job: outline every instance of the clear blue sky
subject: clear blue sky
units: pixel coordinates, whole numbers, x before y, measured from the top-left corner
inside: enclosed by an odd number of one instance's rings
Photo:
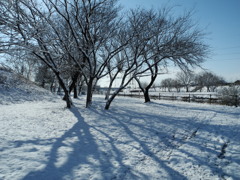
[[[207,34],[205,42],[210,45],[212,51],[209,57],[203,65],[203,67],[216,74],[223,77],[228,81],[234,81],[238,79],[240,80],[240,0],[118,0],[126,8],[133,8],[137,7],[152,8],[159,9],[165,5],[170,6],[176,6],[175,11],[182,13],[187,10],[194,10],[193,20],[196,20],[198,23],[200,28],[204,29]]]

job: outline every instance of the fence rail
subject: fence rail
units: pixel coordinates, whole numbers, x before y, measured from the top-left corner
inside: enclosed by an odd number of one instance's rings
[[[222,96],[215,94],[177,94],[167,95],[163,93],[159,93],[158,95],[151,95],[150,93],[150,99],[167,100],[176,101],[193,102],[201,103],[220,104],[225,105],[236,106],[236,107],[240,105],[240,100],[239,95],[234,95]],[[138,98],[144,98],[144,95],[141,93],[119,93],[118,96],[122,96]]]

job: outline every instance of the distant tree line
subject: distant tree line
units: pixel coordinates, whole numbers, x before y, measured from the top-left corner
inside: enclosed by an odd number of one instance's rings
[[[178,92],[180,91],[180,89],[184,87],[186,91],[187,92],[191,91],[189,89],[190,87],[194,87],[195,88],[191,90],[194,91],[199,91],[201,92],[204,87],[207,89],[207,92],[214,92],[218,86],[224,85],[226,84],[225,80],[221,77],[214,74],[210,72],[205,71],[197,74],[195,74],[191,72],[181,72],[177,73],[176,78],[167,78],[161,81],[161,85],[160,86],[165,89],[165,90],[171,92],[173,88],[174,89]]]
[[[204,87],[207,89],[207,92],[214,92],[218,86],[221,86],[226,84],[226,81],[221,77],[214,74],[210,72],[205,71],[197,74],[194,74],[190,72],[187,73],[183,72],[177,73],[176,78],[168,78],[161,81],[161,85],[160,86],[167,91],[171,92],[173,88],[174,89],[178,92],[181,90],[179,89],[185,87],[186,92],[187,92],[191,91],[189,89],[190,87],[194,87],[195,88],[191,90],[194,91],[199,91],[201,92]]]
[[[64,92],[64,99],[68,108],[73,104],[69,93],[74,92],[74,97],[77,97],[77,93],[83,82],[87,85],[87,90],[86,107],[90,106],[92,102],[92,94],[95,86],[99,80],[104,77],[109,77],[109,84],[106,99],[105,109],[109,109],[111,103],[119,92],[125,88],[135,78],[144,94],[146,102],[150,101],[148,93],[155,81],[159,73],[171,62],[184,71],[188,71],[191,67],[200,66],[208,53],[208,47],[203,41],[205,34],[191,20],[192,13],[185,13],[176,17],[169,8],[163,8],[158,11],[138,8],[123,12],[118,0],[57,0],[0,0],[0,53],[3,53],[8,60],[15,68],[19,72],[30,78],[31,74],[35,74],[36,79],[43,87],[47,84],[50,84],[51,89],[57,88],[56,83]],[[143,86],[139,76],[145,73],[150,73],[150,79],[147,85]],[[116,91],[111,94],[109,93],[112,88],[113,83],[121,73],[120,85]]]

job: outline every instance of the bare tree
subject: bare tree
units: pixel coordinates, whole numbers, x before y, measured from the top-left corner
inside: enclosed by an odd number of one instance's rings
[[[108,98],[105,108],[108,109],[111,103],[118,93],[130,83],[135,77],[141,86],[141,83],[137,77],[143,73],[150,72],[151,76],[151,80],[146,88],[142,88],[146,97],[146,102],[151,100],[148,95],[148,91],[153,84],[159,72],[159,64],[168,60],[172,61],[182,69],[187,69],[191,66],[198,65],[202,62],[204,56],[207,51],[207,46],[201,41],[203,35],[190,21],[190,14],[175,18],[169,15],[166,10],[156,12],[152,10],[147,10],[141,9],[129,11],[129,16],[124,18],[119,17],[120,8],[117,4],[117,0],[57,0],[19,0],[5,1],[1,1],[0,15],[0,29],[3,34],[8,37],[8,41],[5,45],[11,47],[12,49],[21,47],[28,54],[33,55],[41,62],[45,63],[48,68],[55,74],[59,84],[64,91],[67,107],[71,107],[72,102],[69,95],[72,90],[76,88],[78,79],[83,76],[87,85],[87,89],[86,108],[92,103],[92,94],[94,86],[100,78],[109,75],[110,79],[109,90],[112,86],[112,83],[120,73],[122,78],[118,89]]]
[[[119,92],[125,88],[130,82],[140,74],[141,74],[147,71],[149,67],[144,67],[144,63],[151,58],[152,58],[151,55],[146,53],[148,46],[149,41],[151,38],[151,34],[146,33],[148,28],[149,27],[145,25],[152,19],[151,14],[148,16],[143,16],[143,14],[147,11],[143,10],[135,10],[137,11],[132,10],[128,18],[125,28],[122,33],[123,33],[123,36],[121,36],[120,40],[124,42],[124,39],[127,38],[128,42],[128,43],[125,48],[121,51],[122,53],[121,70],[121,74],[122,78],[120,80],[120,84],[118,88],[111,96],[107,101],[105,107],[105,109],[109,109],[111,103]]]
[[[174,87],[178,93],[179,92],[180,92],[181,87],[182,87],[180,82],[178,80],[174,79],[172,82],[172,87]]]
[[[106,93],[105,100],[108,100],[110,95],[110,94],[114,81],[116,81],[118,76],[119,76],[123,69],[124,59],[124,57],[123,52],[118,52],[120,53],[116,54],[114,58],[109,62],[108,62],[107,66],[107,70],[110,82],[109,81],[109,85]]]
[[[54,0],[49,0],[56,11],[66,23],[70,30],[70,33],[77,48],[78,55],[81,54],[81,59],[75,57],[71,54],[71,59],[77,64],[83,76],[88,87],[87,91],[86,108],[90,105],[92,101],[92,93],[94,85],[99,79],[108,74],[105,70],[110,61],[123,47],[127,42],[120,44],[116,44],[114,38],[119,32],[121,28],[122,24],[121,20],[118,16],[119,8],[116,0],[107,0],[71,1],[60,0],[57,5]],[[63,9],[61,8],[63,5]]]
[[[148,43],[148,49],[145,56],[151,56],[145,63],[149,70],[150,74],[150,78],[148,86],[142,89],[140,79],[136,78],[140,88],[144,92],[145,102],[150,102],[149,90],[158,76],[159,72],[160,63],[164,63],[165,66],[167,66],[166,61],[171,61],[177,66],[184,70],[185,72],[189,72],[190,67],[195,66],[200,66],[200,65],[207,53],[207,47],[202,41],[203,35],[199,29],[198,31],[192,23],[191,25],[191,13],[186,14],[182,16],[175,18],[169,18],[169,12],[164,9],[158,13],[154,13],[153,11],[146,12],[143,16],[150,16],[148,31],[151,37]]]
[[[217,86],[224,84],[225,81],[220,77],[210,72],[203,72],[197,75],[196,76],[195,81],[197,85],[200,88],[198,89],[203,89],[201,88],[206,87],[208,92],[212,91],[214,92]]]
[[[201,75],[204,73],[199,73],[201,74],[196,74],[194,78],[194,83],[196,87],[195,90],[197,91],[198,89],[201,93],[203,88],[204,88],[205,84],[204,80],[205,82],[205,80],[203,76]]]
[[[79,75],[82,74],[88,87],[86,107],[91,104],[93,86],[96,81],[108,73],[104,71],[109,61],[120,51],[124,44],[117,46],[114,43],[113,37],[118,34],[121,25],[121,21],[118,17],[118,13],[119,9],[116,5],[117,0],[91,0],[87,1],[83,0],[79,1],[72,0],[68,1],[62,0],[57,1],[53,0],[42,0],[38,1],[32,0],[13,0],[4,7],[9,10],[5,17],[0,19],[0,23],[9,31],[3,32],[7,35],[13,36],[15,41],[12,43],[27,50],[34,55],[41,61],[45,63],[54,73],[58,79],[59,83],[64,91],[68,107],[72,106],[69,94],[71,90],[75,87]],[[71,70],[73,66],[79,69],[73,73],[69,73],[72,81],[69,90],[66,83],[61,75],[66,74],[65,69]],[[104,59],[100,58],[101,52],[107,53]],[[5,11],[0,12],[5,14]]]
[[[188,91],[189,93],[189,88],[192,83],[193,83],[194,77],[192,73],[190,72],[181,72],[177,73],[177,79],[181,85],[185,87],[187,93]]]
[[[43,0],[40,6],[39,1],[29,0],[30,1],[22,0],[14,0],[8,2],[4,8],[8,10],[5,16],[0,18],[1,23],[5,29],[5,30],[1,32],[10,37],[9,45],[14,48],[19,47],[29,54],[33,55],[38,58],[38,60],[46,64],[50,68],[57,78],[61,87],[64,91],[67,98],[66,99],[67,107],[71,108],[71,101],[66,83],[62,77],[62,72],[64,69],[63,65],[66,60],[64,54],[60,45],[61,40],[56,27],[60,30],[61,25],[56,22],[56,17],[52,7]]]
[[[151,101],[150,100],[148,92],[159,73],[159,63],[169,60],[186,72],[189,71],[189,67],[195,66],[199,66],[208,52],[208,46],[202,42],[204,35],[201,31],[197,29],[195,25],[191,23],[191,12],[179,17],[174,18],[167,13],[166,9],[157,13],[152,10],[137,10],[132,10],[129,19],[129,32],[132,32],[133,37],[125,50],[126,64],[125,68],[122,72],[122,79],[118,90],[115,91],[106,103],[105,109],[109,108],[112,101],[119,92],[134,78],[136,79],[145,96],[145,102]],[[148,71],[151,73],[151,79],[147,87],[143,88],[140,81],[137,76]]]
[[[173,87],[173,85],[174,79],[170,78],[167,78],[161,81],[161,87],[165,89],[165,92],[167,88],[168,92],[171,92],[171,90]]]

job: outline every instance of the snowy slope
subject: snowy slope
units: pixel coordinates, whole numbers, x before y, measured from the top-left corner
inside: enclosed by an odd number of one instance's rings
[[[49,99],[51,94],[50,92],[42,88],[41,88],[32,82],[26,79],[22,76],[14,73],[8,70],[1,68],[0,69],[0,104],[4,104],[19,103],[27,101],[33,101],[40,100],[48,98]]]
[[[221,106],[178,102],[156,101],[148,104],[142,103],[143,99],[118,98],[113,102],[112,107],[108,112],[103,109],[103,97],[95,95],[93,107],[85,109],[83,98],[75,100],[75,106],[70,110],[64,108],[65,103],[58,98],[52,101],[25,102],[21,104],[0,105],[0,179],[7,180],[17,180],[22,179],[26,180],[81,179],[103,180],[114,179],[120,180],[125,179],[129,180],[138,179],[210,179],[240,179],[240,108]]]

